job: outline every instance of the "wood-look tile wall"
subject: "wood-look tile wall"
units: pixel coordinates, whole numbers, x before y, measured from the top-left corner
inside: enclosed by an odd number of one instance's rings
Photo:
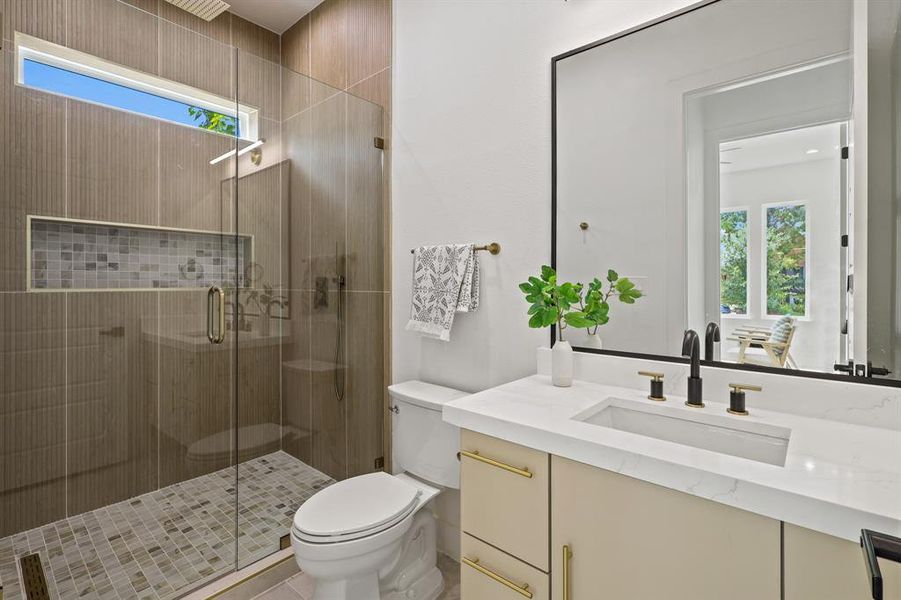
[[[346,91],[380,105],[390,115],[391,47],[391,0],[326,0],[282,34],[281,57],[283,66],[297,73],[309,76],[336,89]],[[385,133],[389,130],[386,122]]]
[[[389,459],[385,393],[390,365],[388,361],[388,258],[389,152],[374,148],[373,136],[387,138],[390,130],[390,0],[326,0],[282,35],[283,144],[286,157],[292,164],[290,187],[290,293],[292,304],[292,341],[284,347],[283,416],[287,430],[304,432],[284,445],[291,453],[338,479],[376,470],[375,462],[380,456]],[[334,280],[340,270],[347,278],[341,297],[343,317],[338,316],[338,292]],[[326,282],[328,294],[316,293],[317,280]],[[336,340],[343,342],[336,362]],[[343,393],[343,400],[336,393],[336,378]]]
[[[290,163],[289,191],[288,294],[291,304],[291,336],[284,347],[283,389],[283,416],[286,433],[285,449],[335,478],[342,478],[375,470],[375,460],[383,454],[384,314],[372,312],[373,305],[382,310],[386,293],[382,287],[384,244],[382,209],[382,152],[372,144],[382,127],[382,110],[378,106],[336,90],[329,96],[319,84],[311,95],[325,98],[285,120],[282,131],[286,158]],[[339,291],[337,281],[339,274],[347,277],[343,288]],[[290,72],[289,77],[305,77]]]
[[[374,470],[377,457],[388,457],[384,399],[388,353],[388,153],[376,149],[371,141],[390,132],[390,2],[386,0],[327,0],[281,37],[227,12],[208,23],[161,0],[0,0],[3,26],[0,96],[0,537],[232,464],[234,456],[195,456],[234,426],[235,403],[243,433],[241,460],[281,447],[337,479]],[[209,230],[253,232],[264,277],[253,291],[264,292],[263,282],[289,301],[288,320],[273,321],[272,328],[289,336],[282,346],[242,349],[236,367],[228,352],[196,353],[165,343],[165,333],[174,325],[194,335],[205,327],[205,292],[95,292],[43,294],[25,293],[25,216],[31,214]],[[238,212],[233,204],[233,164],[209,165],[209,159],[232,148],[227,138],[15,86],[12,32],[20,31],[229,97],[237,85],[239,100],[261,108],[264,164],[258,168],[239,161]],[[337,272],[348,275],[338,319]],[[265,424],[277,425],[283,435],[273,443],[267,436]],[[325,277],[327,293],[316,294],[316,279]],[[341,351],[335,367],[336,341],[341,338]],[[335,397],[336,378],[344,399]],[[236,66],[232,46],[240,49]]]
[[[198,354],[157,342],[166,323],[179,322],[189,331],[204,332],[206,292],[129,292],[25,293],[25,216],[31,214],[209,230],[232,230],[235,220],[234,201],[223,183],[229,175],[227,163],[212,168],[208,161],[233,147],[229,138],[15,86],[12,32],[19,31],[229,97],[240,79],[240,100],[262,107],[263,116],[279,127],[279,36],[226,12],[210,24],[159,0],[0,0],[3,42],[0,79],[0,537],[142,493],[234,462],[228,455],[197,461],[198,441],[233,429],[234,378],[244,377],[239,392],[255,400],[238,413],[241,422],[280,424],[280,346],[243,350],[238,374],[228,352]],[[258,209],[242,218],[254,224],[257,255],[272,264],[276,285],[281,286],[282,235],[269,233],[286,203],[277,183],[240,185]],[[256,444],[266,452],[279,448],[277,435],[270,444]],[[232,45],[241,49],[237,75]]]

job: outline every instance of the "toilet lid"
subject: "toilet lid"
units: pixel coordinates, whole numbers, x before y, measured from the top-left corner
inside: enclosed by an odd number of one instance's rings
[[[359,476],[336,483],[316,493],[299,508],[294,519],[294,528],[303,535],[327,538],[341,537],[345,539],[359,537],[393,524],[400,518],[409,514],[416,505],[421,491],[409,483],[383,472],[378,472]]]

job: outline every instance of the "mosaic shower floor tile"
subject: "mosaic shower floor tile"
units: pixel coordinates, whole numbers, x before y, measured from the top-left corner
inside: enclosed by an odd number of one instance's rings
[[[279,538],[289,532],[295,510],[314,493],[335,481],[281,450],[240,464],[238,471],[238,536],[235,540],[235,469],[228,468],[130,499],[0,539],[0,583],[3,600],[27,600],[20,582],[19,558],[30,553],[39,553],[52,598],[126,599],[170,600],[235,569],[236,543],[239,563],[243,567],[279,549]]]

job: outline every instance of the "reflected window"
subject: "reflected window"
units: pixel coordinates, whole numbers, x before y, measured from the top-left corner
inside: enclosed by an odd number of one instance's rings
[[[721,303],[721,313],[725,316],[729,315],[744,316],[748,314],[748,211],[745,209],[721,211],[720,222],[720,265],[721,283],[720,287]]]
[[[766,314],[772,316],[806,316],[808,300],[807,285],[808,230],[806,205],[801,203],[764,206],[765,230],[765,292]]]

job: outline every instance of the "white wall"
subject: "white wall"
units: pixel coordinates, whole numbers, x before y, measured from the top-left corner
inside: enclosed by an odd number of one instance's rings
[[[525,303],[517,285],[550,261],[551,163],[551,57],[686,6],[690,0],[595,1],[577,0],[394,0],[394,31],[392,164],[392,342],[393,382],[417,378],[474,392],[535,372],[535,348],[549,341],[549,331],[528,329]],[[457,315],[449,343],[423,339],[404,329],[410,313],[412,263],[409,249],[422,244],[466,242],[500,242],[502,254],[482,257],[482,305],[475,314]],[[459,559],[459,493],[444,492],[432,508],[438,519],[439,550]]]
[[[804,201],[807,205],[808,225],[808,238],[809,317],[799,320],[791,351],[801,368],[833,373],[833,365],[838,359],[839,339],[840,265],[839,224],[840,202],[840,160],[836,154],[835,158],[722,174],[721,179],[720,202],[722,208],[744,208],[748,210],[750,238],[748,284],[748,318],[722,318],[722,360],[735,360],[736,356],[725,352],[730,348],[737,348],[737,343],[727,340],[738,326],[770,327],[773,321],[764,317],[762,269],[765,259],[762,247],[763,205],[780,202]]]
[[[415,378],[475,391],[534,372],[534,348],[548,342],[548,330],[529,330],[525,313],[527,307],[516,285],[550,260],[550,140],[550,57],[691,4],[685,0],[600,1],[570,0],[513,1],[394,0],[393,162],[392,173],[393,281],[393,381]],[[449,344],[425,339],[404,330],[410,312],[411,248],[422,244],[469,241],[484,243],[497,240],[503,247],[500,256],[482,256],[482,306],[476,314],[458,315]]]

